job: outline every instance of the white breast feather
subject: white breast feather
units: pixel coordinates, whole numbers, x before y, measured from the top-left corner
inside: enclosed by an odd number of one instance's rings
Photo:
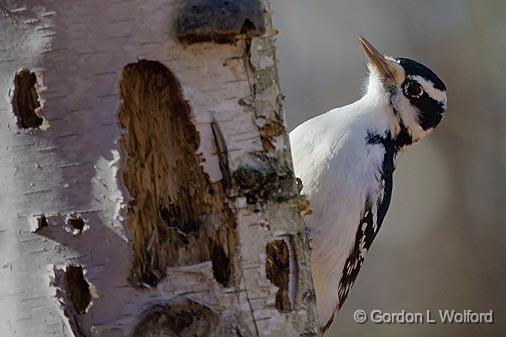
[[[296,177],[301,178],[304,186],[301,192],[309,197],[312,214],[306,217],[306,223],[314,245],[311,254],[312,273],[316,292],[319,318],[321,326],[328,322],[338,304],[338,288],[345,262],[353,247],[367,197],[375,205],[381,189],[378,183],[378,177],[384,157],[384,148],[380,145],[366,145],[367,130],[380,132],[387,129],[388,118],[384,115],[386,102],[370,102],[371,97],[377,97],[371,93],[353,104],[327,112],[304,123],[290,133],[290,139]]]

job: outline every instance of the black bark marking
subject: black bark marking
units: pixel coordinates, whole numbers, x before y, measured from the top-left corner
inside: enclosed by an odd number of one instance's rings
[[[54,267],[54,277],[49,278],[51,279],[50,285],[56,288],[56,296],[74,336],[77,337],[87,337],[80,324],[79,315],[84,314],[89,307],[92,296],[92,288],[89,283],[84,277],[82,267],[72,265],[68,265],[63,268]]]
[[[85,227],[85,222],[83,218],[79,216],[75,215],[72,215],[68,217],[66,222],[69,227],[74,230],[78,233],[82,233]]]
[[[82,314],[86,313],[86,311],[91,301],[91,297],[90,286],[88,282],[85,278],[83,272],[83,268],[80,266],[76,266],[70,265],[66,267],[65,276],[65,286],[68,293],[70,299],[75,310],[78,314]]]
[[[227,43],[232,43],[243,37],[261,36],[265,33],[264,12],[260,3],[258,0],[240,0],[230,1],[208,0],[190,0],[186,5],[178,16],[176,24],[176,32],[179,39],[182,43],[189,44],[208,41],[222,44]]]
[[[14,83],[15,87],[12,101],[13,107],[13,111],[17,118],[18,126],[25,129],[32,128],[36,128],[41,126],[43,122],[43,118],[38,115],[41,113],[41,105],[38,93],[36,89],[37,79],[35,74],[26,69],[23,69],[15,75]]]
[[[32,231],[36,233],[37,232],[43,228],[50,226],[48,224],[48,222],[46,216],[43,214],[36,218],[36,225],[37,227]]]
[[[222,172],[223,178],[224,187],[229,188],[231,185],[231,179],[229,167],[228,154],[228,149],[222,132],[218,122],[213,116],[211,124],[211,128],[213,133],[214,142],[216,147],[216,155],[218,156],[220,168]]]
[[[296,180],[292,170],[289,166],[278,162],[277,158],[269,157],[262,153],[251,154],[251,159],[254,165],[246,166],[242,166],[233,172],[232,177],[234,181],[239,187],[239,191],[246,199],[248,204],[253,205],[259,202],[270,200],[281,202],[299,197],[298,196]]]
[[[230,259],[229,254],[226,253],[224,249],[219,243],[215,242],[212,250],[211,257],[213,273],[215,280],[226,287],[230,281],[230,276],[232,273]]]

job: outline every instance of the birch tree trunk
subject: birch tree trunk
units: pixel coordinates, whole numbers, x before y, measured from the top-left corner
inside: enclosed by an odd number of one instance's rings
[[[166,0],[98,0],[76,1],[54,0],[4,0],[0,2],[0,213],[0,336],[313,336],[317,334],[314,299],[303,219],[308,204],[298,195],[281,108],[282,99],[277,82],[276,62],[268,1]]]

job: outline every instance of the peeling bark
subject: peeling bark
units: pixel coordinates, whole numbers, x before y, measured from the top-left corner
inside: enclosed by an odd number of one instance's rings
[[[291,272],[290,267],[290,257],[288,245],[284,240],[276,240],[275,241],[268,243],[266,248],[267,252],[266,269],[266,275],[269,280],[279,288],[278,292],[276,294],[276,308],[281,311],[290,311],[292,306],[289,294],[289,280]]]
[[[156,286],[159,280],[165,277],[165,268],[203,262],[212,260],[220,283],[227,287],[232,271],[228,257],[235,248],[235,221],[225,199],[224,187],[221,182],[211,183],[200,165],[202,159],[197,155],[200,139],[190,115],[191,111],[188,102],[183,98],[178,80],[167,68],[158,62],[143,60],[125,67],[121,83],[122,105],[119,112],[119,120],[126,133],[122,138],[122,144],[127,154],[126,167],[123,171],[123,180],[133,200],[129,204],[128,223],[132,237],[134,254],[130,280],[136,285]]]

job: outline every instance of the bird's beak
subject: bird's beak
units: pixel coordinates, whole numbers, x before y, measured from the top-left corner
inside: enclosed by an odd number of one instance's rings
[[[389,79],[393,79],[394,77],[392,70],[389,65],[389,60],[370,43],[363,37],[359,35],[358,39],[371,65],[375,67],[378,71],[381,77]]]

